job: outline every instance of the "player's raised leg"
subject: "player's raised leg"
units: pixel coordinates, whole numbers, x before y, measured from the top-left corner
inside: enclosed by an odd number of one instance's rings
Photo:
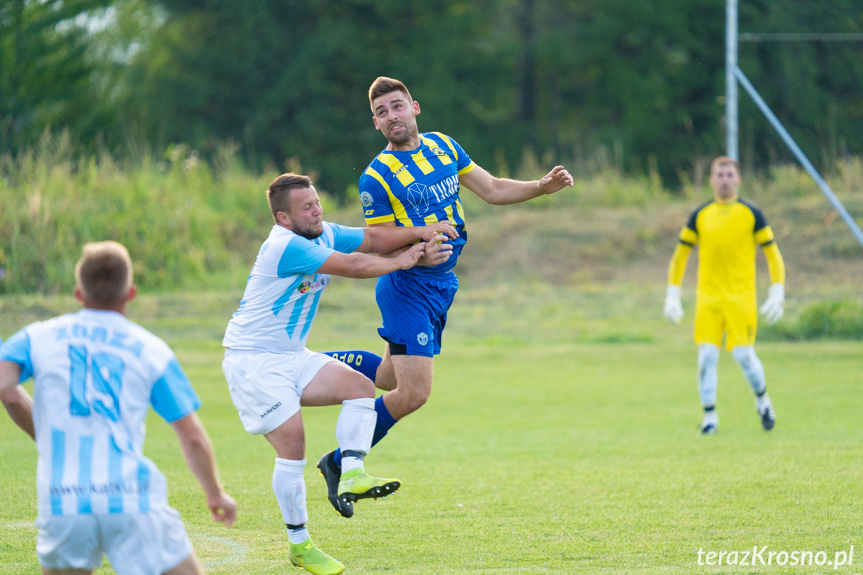
[[[363,350],[347,350],[343,351],[330,351],[322,353],[338,360],[364,375],[375,384],[378,369],[382,361],[382,357],[372,352]]]
[[[338,397],[349,397],[341,401],[343,406],[337,422],[336,435],[339,443],[340,465],[333,464],[333,453],[325,454],[317,465],[327,484],[328,498],[335,509],[346,518],[353,515],[353,502],[360,499],[384,497],[396,491],[401,484],[398,480],[381,478],[368,475],[364,469],[364,458],[370,448],[377,418],[374,399],[370,397],[375,391],[369,379],[341,363],[333,362],[324,367],[312,381],[303,394],[303,405],[325,405]],[[356,390],[345,396],[347,388]]]
[[[344,502],[337,498],[338,485],[341,474],[342,452],[339,447],[335,451],[324,454],[320,459],[317,466],[328,485],[328,498],[339,513],[346,517],[352,516],[353,510],[351,501]],[[378,378],[379,370],[384,359],[372,352],[361,350],[348,350],[346,351],[331,351],[323,353],[338,360],[364,375],[374,383]],[[390,416],[380,396],[375,403],[375,410],[377,414],[376,423],[371,445],[376,445],[397,421]],[[395,387],[394,375],[383,379],[393,381],[391,389]],[[391,367],[383,372],[393,372]]]

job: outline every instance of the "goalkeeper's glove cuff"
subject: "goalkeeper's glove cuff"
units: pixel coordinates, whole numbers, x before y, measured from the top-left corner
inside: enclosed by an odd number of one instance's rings
[[[667,287],[667,291],[665,300],[663,313],[667,319],[676,325],[680,322],[684,314],[684,313],[681,301],[681,287],[670,283]]]
[[[784,284],[780,283],[775,283],[770,286],[768,294],[768,299],[775,299],[784,302],[785,300],[785,291]]]
[[[760,309],[761,314],[765,317],[766,323],[771,326],[782,318],[784,314],[784,297],[785,295],[784,284],[780,283],[773,283],[769,290],[768,297],[763,304]]]

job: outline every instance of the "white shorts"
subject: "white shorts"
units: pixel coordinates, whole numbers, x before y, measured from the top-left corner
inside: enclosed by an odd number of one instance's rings
[[[300,352],[270,353],[227,349],[222,366],[232,400],[239,413],[244,428],[251,434],[268,434],[300,410],[300,398],[304,390],[324,365],[337,360],[329,356],[306,349]]]
[[[170,507],[145,513],[135,514],[58,516],[38,522],[37,553],[40,564],[48,569],[76,569],[93,570],[101,565],[103,553],[107,556],[112,567],[118,575],[147,575],[160,574],[177,566],[192,553],[192,546],[178,512]]]

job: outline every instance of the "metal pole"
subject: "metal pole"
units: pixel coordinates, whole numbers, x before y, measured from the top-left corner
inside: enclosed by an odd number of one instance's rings
[[[737,80],[734,74],[738,68],[738,0],[727,0],[726,9],[726,155],[739,161],[738,144],[738,99]]]
[[[740,69],[735,70],[736,77],[771,124],[801,164],[807,171],[836,210],[861,245],[863,247],[863,232],[859,227],[833,192],[786,130],[767,105]]]
[[[737,69],[737,0],[726,0],[725,11],[725,141],[726,155],[739,161],[737,142],[737,79],[734,74]]]

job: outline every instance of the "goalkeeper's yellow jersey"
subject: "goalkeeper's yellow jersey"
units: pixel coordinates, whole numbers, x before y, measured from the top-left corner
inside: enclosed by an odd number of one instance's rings
[[[685,272],[686,261],[692,246],[699,245],[699,259],[697,281],[697,293],[698,297],[754,301],[756,296],[756,248],[759,244],[765,251],[772,281],[784,284],[784,264],[774,241],[774,235],[760,209],[746,201],[736,198],[729,202],[710,201],[694,210],[679,235],[679,243],[669,269],[669,282],[679,286]]]

